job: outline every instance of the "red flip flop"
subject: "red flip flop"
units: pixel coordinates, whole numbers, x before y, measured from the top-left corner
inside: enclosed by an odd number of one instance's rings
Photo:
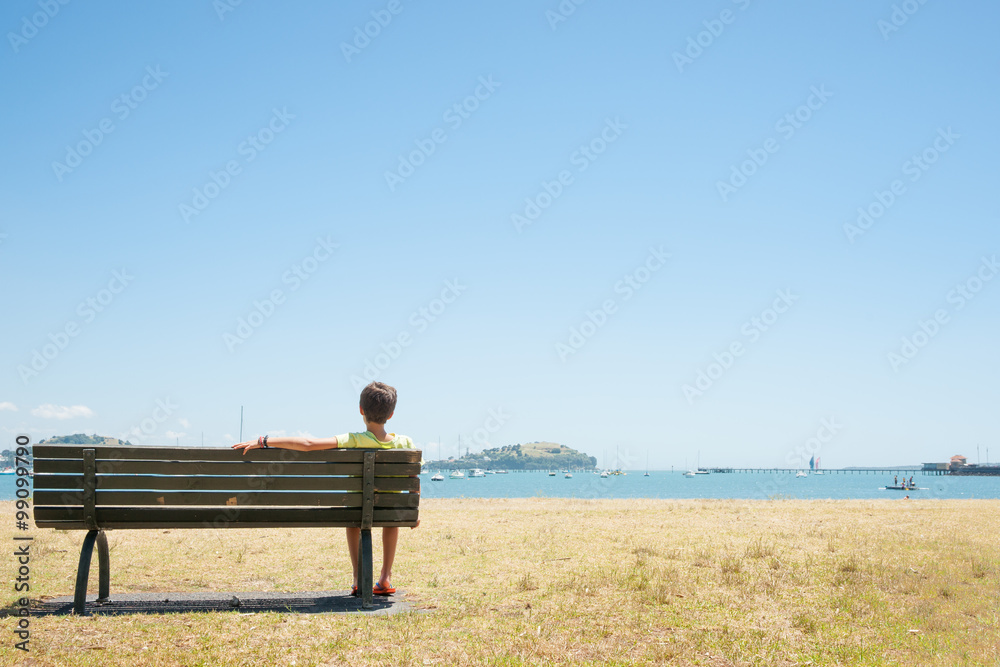
[[[350,594],[353,597],[358,597],[360,596],[360,592],[357,585],[354,586],[352,586]]]
[[[373,587],[373,595],[380,595],[384,596],[393,594],[397,591],[395,588],[386,586],[384,588],[381,581],[380,581]]]

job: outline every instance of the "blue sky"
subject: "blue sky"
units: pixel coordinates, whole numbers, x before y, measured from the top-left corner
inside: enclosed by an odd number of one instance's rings
[[[997,252],[998,49],[994,34],[1000,9],[988,2],[839,2],[580,3],[264,2],[84,3],[8,1],[1,10],[5,140],[0,177],[0,252],[4,308],[0,425],[5,438],[84,432],[129,437],[133,442],[226,445],[239,435],[240,406],[245,410],[244,436],[271,433],[329,435],[358,429],[357,386],[367,374],[398,387],[400,400],[389,430],[409,434],[434,457],[487,446],[551,439],[613,464],[660,467],[685,464],[793,466],[817,452],[826,466],[919,463],[991,446],[1000,456]]]

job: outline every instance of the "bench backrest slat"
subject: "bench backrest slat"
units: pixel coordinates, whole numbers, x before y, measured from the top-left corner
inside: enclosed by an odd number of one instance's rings
[[[175,475],[287,476],[320,475],[362,476],[364,466],[359,463],[301,462],[260,462],[250,459],[238,462],[129,460],[125,461],[97,460],[97,473],[108,474],[130,474]],[[35,473],[48,473],[69,474],[80,471],[80,461],[75,459],[35,459]],[[398,464],[380,464],[379,476],[419,474],[420,468],[419,463],[402,463]]]
[[[260,476],[235,477],[231,476],[193,476],[105,475],[97,474],[97,490],[163,490],[280,491],[362,491],[361,477],[334,477],[312,476],[301,477],[283,476],[272,477]],[[49,474],[34,474],[35,490],[83,490],[83,477],[79,475]],[[375,477],[375,492],[397,491],[420,492],[419,479],[408,477]]]
[[[98,460],[128,460],[132,459],[178,461],[186,460],[209,461],[245,461],[249,459],[256,461],[316,461],[340,463],[363,463],[364,449],[342,449],[305,452],[273,448],[265,450],[255,449],[248,454],[229,448],[173,447],[135,445],[131,446],[73,445],[40,445],[33,445],[33,456],[37,459],[83,459],[83,449],[94,449]],[[376,451],[376,463],[404,463],[420,461],[420,450],[386,449]]]

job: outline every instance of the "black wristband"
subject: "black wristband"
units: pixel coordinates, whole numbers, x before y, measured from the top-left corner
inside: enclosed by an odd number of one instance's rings
[[[263,448],[269,448],[268,443],[267,445],[268,435],[265,435],[263,438]]]

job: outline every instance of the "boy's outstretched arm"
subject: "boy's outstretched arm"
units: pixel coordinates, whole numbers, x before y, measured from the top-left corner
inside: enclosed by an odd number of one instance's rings
[[[338,437],[324,438],[282,437],[268,437],[266,445],[270,447],[303,451],[324,450],[338,448],[339,444]],[[255,440],[233,444],[232,448],[242,450],[243,454],[252,449],[264,448],[263,436]]]

